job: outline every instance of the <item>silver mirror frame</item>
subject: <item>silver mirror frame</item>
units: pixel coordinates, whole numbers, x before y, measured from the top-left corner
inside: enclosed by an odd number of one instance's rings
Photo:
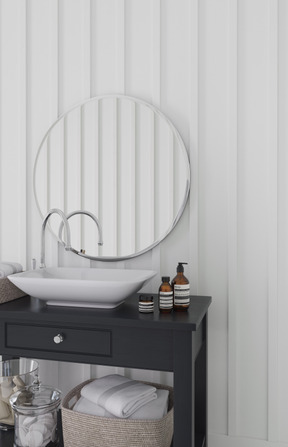
[[[37,195],[36,184],[36,169],[41,150],[50,132],[62,119],[74,110],[85,105],[90,102],[107,98],[124,99],[130,100],[147,107],[167,123],[170,127],[174,137],[180,147],[186,163],[187,163],[187,179],[184,197],[178,212],[173,221],[165,233],[158,239],[141,251],[122,256],[93,256],[73,249],[72,252],[84,258],[95,261],[113,262],[117,261],[121,261],[137,257],[151,250],[162,242],[171,232],[175,228],[183,213],[188,201],[190,191],[191,177],[191,168],[188,153],[183,141],[178,131],[173,124],[159,109],[145,101],[135,97],[124,95],[113,94],[109,95],[97,96],[78,103],[67,111],[60,115],[57,119],[49,128],[42,139],[37,152],[34,164],[33,173],[33,192],[37,208],[42,219],[44,218]],[[48,226],[55,238],[63,245],[63,241],[59,235],[57,236],[50,226]],[[86,210],[84,214],[87,214]],[[71,214],[76,214],[72,212]]]

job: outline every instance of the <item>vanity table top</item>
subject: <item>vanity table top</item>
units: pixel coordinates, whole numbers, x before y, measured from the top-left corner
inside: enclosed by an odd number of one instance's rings
[[[0,319],[14,318],[24,320],[26,316],[30,321],[41,322],[41,321],[68,322],[80,324],[94,323],[103,324],[117,324],[118,326],[151,328],[176,329],[195,331],[199,326],[211,303],[211,297],[205,296],[190,296],[190,306],[188,312],[173,312],[169,314],[161,314],[158,310],[158,298],[157,294],[141,294],[146,295],[153,296],[154,300],[154,312],[149,314],[144,314],[139,312],[138,307],[139,298],[140,294],[134,294],[119,306],[113,309],[105,309],[83,308],[52,306],[47,306],[44,301],[28,296],[6,303],[0,305]]]

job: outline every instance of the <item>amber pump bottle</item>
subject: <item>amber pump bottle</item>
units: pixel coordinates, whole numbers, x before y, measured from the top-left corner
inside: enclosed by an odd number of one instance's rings
[[[158,295],[159,301],[159,309],[160,313],[169,313],[172,311],[173,307],[173,289],[169,281],[170,281],[170,277],[168,276],[163,276],[162,279],[162,283],[160,286]]]
[[[174,311],[185,311],[189,308],[190,302],[190,286],[189,281],[184,275],[184,269],[183,264],[188,264],[183,262],[179,262],[177,268],[177,275],[173,278],[172,283],[173,290],[174,294]]]

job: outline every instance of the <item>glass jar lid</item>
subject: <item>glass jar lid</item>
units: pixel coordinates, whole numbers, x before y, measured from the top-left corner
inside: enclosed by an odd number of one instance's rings
[[[52,387],[40,384],[33,384],[22,389],[14,394],[10,398],[10,403],[13,409],[14,410],[23,413],[29,413],[32,411],[38,411],[45,410],[49,411],[55,408],[60,404],[61,400],[61,391]]]

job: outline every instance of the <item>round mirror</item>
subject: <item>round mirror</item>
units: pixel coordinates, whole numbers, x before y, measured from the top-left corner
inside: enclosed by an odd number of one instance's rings
[[[137,256],[151,249],[167,236],[177,223],[186,205],[190,187],[190,167],[187,152],[181,137],[170,121],[155,107],[139,99],[118,95],[93,98],[78,105],[64,114],[49,128],[42,141],[36,157],[34,169],[34,194],[42,219],[51,208],[60,208],[69,218],[72,245],[80,255],[96,260],[119,260]],[[59,221],[51,219],[50,226],[56,236],[59,232]],[[102,231],[103,245],[99,243],[99,227]]]

